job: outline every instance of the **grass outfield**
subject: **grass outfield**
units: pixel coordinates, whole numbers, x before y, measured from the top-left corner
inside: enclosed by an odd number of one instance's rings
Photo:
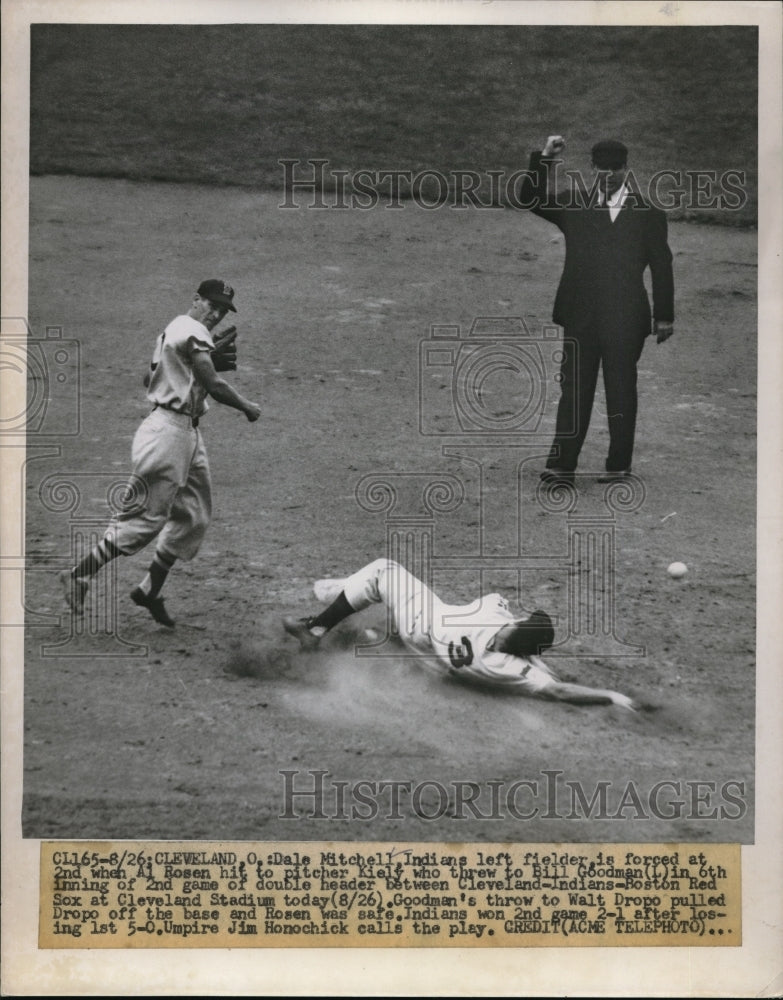
[[[602,136],[620,136],[631,148],[630,164],[641,183],[656,169],[746,171],[747,204],[738,212],[681,209],[670,214],[729,224],[755,224],[757,204],[757,29],[753,27],[400,26],[236,25],[37,25],[32,27],[30,172],[239,185],[274,190],[283,186],[282,158],[325,158],[333,170],[502,170],[514,172],[552,131],[567,137],[567,167],[587,169],[591,142]]]

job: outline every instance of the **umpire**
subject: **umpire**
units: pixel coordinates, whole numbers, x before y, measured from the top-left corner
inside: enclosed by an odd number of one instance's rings
[[[207,409],[207,396],[244,414],[250,423],[258,420],[261,408],[235,391],[217,372],[236,369],[236,330],[233,326],[213,340],[212,331],[234,307],[234,288],[218,278],[201,282],[188,312],[173,319],[158,338],[144,383],[152,410],[139,427],[132,444],[133,477],[129,492],[137,501],[110,524],[102,540],[74,567],[59,574],[66,601],[76,615],[82,616],[90,579],[108,562],[120,555],[132,555],[157,538],[155,555],[144,579],[130,594],[132,602],[148,610],[158,624],[174,627],[159,593],[176,559],[192,560],[199,549],[211,517],[211,481],[206,451],[199,424]]]
[[[637,365],[647,336],[654,333],[659,344],[673,334],[674,307],[672,256],[667,240],[667,221],[664,212],[650,205],[628,186],[627,147],[615,140],[603,140],[592,147],[592,165],[598,177],[597,189],[587,199],[582,191],[566,195],[549,192],[549,167],[557,161],[565,146],[561,136],[550,136],[543,151],[531,154],[529,170],[520,191],[524,206],[558,227],[565,237],[566,260],[554,304],[553,321],[564,328],[564,357],[561,367],[561,391],[554,439],[542,478],[572,480],[590,422],[599,368],[603,369],[610,442],[602,483],[624,478],[631,472],[637,410]],[[652,313],[644,281],[644,272],[650,267],[653,302]]]

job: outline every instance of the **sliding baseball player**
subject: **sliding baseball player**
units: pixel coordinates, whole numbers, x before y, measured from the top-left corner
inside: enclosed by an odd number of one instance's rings
[[[487,684],[521,694],[581,704],[610,704],[634,711],[635,707],[630,698],[617,692],[559,681],[538,655],[553,644],[554,632],[549,615],[537,610],[526,620],[516,620],[501,594],[491,593],[468,605],[447,605],[428,587],[398,563],[381,557],[345,579],[317,581],[313,589],[318,598],[332,601],[321,614],[302,619],[285,618],[283,624],[286,631],[297,639],[305,652],[317,649],[324,635],[343,619],[374,604],[383,603],[391,610],[395,629],[405,646],[423,656],[442,672],[476,683]]]

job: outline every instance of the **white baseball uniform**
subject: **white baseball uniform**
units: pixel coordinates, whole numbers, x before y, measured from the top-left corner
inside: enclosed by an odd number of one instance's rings
[[[154,408],[137,429],[132,446],[133,475],[143,483],[146,490],[138,503],[118,516],[107,529],[106,536],[125,555],[138,551],[160,534],[157,549],[178,559],[191,560],[198,551],[211,518],[211,480],[206,450],[198,426],[199,418],[207,411],[206,393],[194,378],[192,360],[194,353],[211,351],[215,346],[210,332],[203,324],[187,315],[180,315],[172,321],[158,339],[153,356],[147,396]]]
[[[516,621],[505,599],[498,593],[486,595],[470,605],[446,605],[430,588],[399,564],[391,560],[379,558],[340,582],[348,602],[357,612],[375,603],[383,603],[391,609],[399,636],[408,647],[422,654],[440,669],[463,678],[504,687],[524,689],[529,693],[539,693],[558,680],[550,669],[538,656],[520,657],[493,650],[494,639],[500,629]]]

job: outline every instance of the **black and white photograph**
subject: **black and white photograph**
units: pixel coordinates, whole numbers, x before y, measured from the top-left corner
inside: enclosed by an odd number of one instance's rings
[[[4,797],[4,821],[30,858],[38,841],[187,841],[328,844],[741,844],[750,876],[769,834],[769,738],[779,693],[780,520],[779,153],[780,12],[776,4],[608,4],[598,19],[567,4],[241,4],[211,2],[156,11],[146,5],[41,5],[42,17],[9,4],[10,45],[24,40],[21,160],[4,125],[4,193],[28,231],[3,249],[2,374],[9,388],[0,416],[4,490],[3,616],[5,723],[19,789]],[[448,970],[429,995],[482,990]],[[678,955],[670,994],[701,995]],[[648,948],[640,980],[621,990],[652,989],[656,958]],[[510,963],[505,989],[523,996],[525,970]],[[172,984],[170,992],[220,989],[217,978]],[[743,979],[729,975],[703,988],[739,993]],[[319,987],[272,977],[276,992]],[[722,949],[719,962],[741,965],[742,949]],[[554,978],[535,983],[547,995],[566,993]]]

